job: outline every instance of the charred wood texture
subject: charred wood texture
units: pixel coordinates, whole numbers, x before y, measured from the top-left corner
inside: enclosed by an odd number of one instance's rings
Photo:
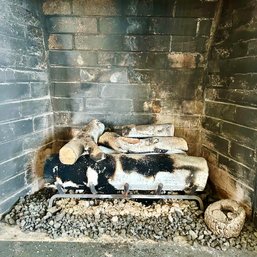
[[[99,143],[104,145],[110,147],[116,151],[122,153],[174,153],[188,150],[187,142],[183,138],[173,137],[155,137],[139,139],[137,138],[122,137],[115,133],[109,132],[105,132],[99,139]]]
[[[96,161],[103,160],[101,159],[105,158],[105,154],[100,150],[97,144],[98,139],[100,135],[104,132],[105,127],[104,124],[99,121],[95,119],[96,120],[93,120],[89,123],[70,141],[66,144],[60,149],[59,154],[60,161],[64,164],[70,165],[74,164],[77,160],[83,153],[85,151],[87,151],[92,159]]]

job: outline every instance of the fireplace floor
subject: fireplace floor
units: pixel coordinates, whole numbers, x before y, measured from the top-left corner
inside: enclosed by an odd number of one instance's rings
[[[78,239],[63,238],[55,240],[45,236],[41,233],[33,232],[27,233],[17,232],[17,228],[4,226],[0,233],[0,256],[21,257],[28,257],[32,256],[43,257],[69,256],[84,257],[84,256],[91,257],[99,256],[106,257],[154,257],[158,256],[167,257],[213,257],[217,256],[222,257],[255,257],[256,253],[244,250],[230,249],[224,252],[223,251],[201,246],[202,247],[183,246],[168,242],[163,242],[159,243],[151,241],[132,241],[128,242],[122,241],[118,238],[113,238],[112,241],[106,242],[99,240],[93,240],[85,241]]]
[[[257,253],[257,230],[252,227],[251,224],[246,223],[239,237],[228,239],[215,236],[206,226],[203,219],[203,213],[194,201],[161,201],[150,203],[145,203],[128,200],[117,200],[119,199],[105,201],[101,200],[89,201],[70,199],[64,199],[56,201],[56,205],[48,209],[48,205],[49,199],[54,192],[52,189],[46,188],[33,194],[20,199],[10,212],[2,219],[7,223],[1,222],[0,241],[33,241],[62,242],[62,241],[105,244],[108,243],[113,244],[117,242],[127,244],[136,244],[139,242],[143,245],[147,242],[152,245],[157,243],[166,244],[173,246],[180,245],[197,249],[209,249],[208,251],[248,250]]]

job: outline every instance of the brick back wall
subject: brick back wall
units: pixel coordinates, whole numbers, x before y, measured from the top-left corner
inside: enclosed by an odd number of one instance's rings
[[[62,133],[72,127],[80,127],[94,117],[99,119],[108,125],[114,125],[134,123],[139,124],[172,122],[176,127],[176,135],[185,137],[189,144],[192,154],[199,154],[200,144],[199,134],[203,107],[203,96],[201,80],[203,75],[204,57],[216,4],[216,1],[184,0],[143,0],[139,1],[127,0],[48,0],[43,3],[43,9],[46,19],[48,38],[49,58],[52,100],[57,140],[63,137]]]
[[[44,145],[49,141],[52,134],[53,116],[51,111],[48,80],[45,50],[43,35],[42,22],[40,12],[40,6],[33,1],[25,1],[12,0],[8,1],[1,1],[0,28],[0,95],[0,215],[4,212],[17,200],[19,196],[23,195],[32,189],[34,185],[31,171],[33,166],[31,162],[40,146]]]
[[[208,66],[208,79],[205,92],[205,110],[203,122],[203,127],[205,130],[205,137],[203,141],[203,155],[208,159],[211,169],[210,178],[217,188],[219,193],[224,197],[229,197],[241,201],[250,207],[254,193],[254,182],[256,174],[257,110],[257,32],[257,10],[256,1],[246,1],[224,1],[224,5],[221,19],[213,46]]]

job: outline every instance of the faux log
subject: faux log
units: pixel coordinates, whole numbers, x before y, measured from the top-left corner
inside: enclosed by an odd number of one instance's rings
[[[121,132],[122,136],[140,138],[151,137],[155,136],[160,137],[167,137],[174,136],[174,126],[171,124],[154,124],[150,125],[132,125],[122,126],[121,128]]]
[[[208,176],[208,168],[206,160],[201,157],[194,157],[183,154],[173,154],[169,155],[163,154],[150,155],[136,154],[112,154],[106,156],[106,158],[98,162],[93,161],[89,156],[82,155],[74,165],[62,165],[57,156],[53,156],[46,161],[44,176],[46,182],[54,182],[58,176],[62,181],[63,185],[71,185],[71,182],[76,184],[74,188],[82,189],[88,191],[87,183],[94,181],[94,185],[99,193],[114,193],[118,190],[123,190],[125,183],[128,183],[131,190],[156,190],[159,184],[163,183],[163,190],[168,191],[184,191],[188,192],[201,191],[205,188]]]
[[[125,182],[129,184],[131,190],[156,190],[160,182],[163,186],[163,190],[172,191],[184,191],[188,192],[203,191],[206,185],[208,176],[208,168],[206,160],[201,157],[196,157],[188,156],[185,154],[177,154],[165,155],[161,154],[157,155],[147,155],[133,154],[125,155],[116,155],[116,169],[114,175],[107,180],[116,189],[123,190]]]
[[[75,163],[79,157],[83,154],[84,151],[87,151],[90,156],[93,160],[97,161],[101,160],[105,158],[105,154],[100,150],[97,144],[98,139],[100,135],[104,132],[105,127],[104,124],[99,121],[95,119],[89,123],[70,141],[61,148],[59,152],[59,158],[62,163],[67,165],[71,165]]]
[[[177,150],[187,151],[188,149],[187,142],[183,138],[173,137],[160,137],[142,138],[140,139],[136,138],[122,137],[115,133],[111,132],[105,132],[99,139],[99,143],[111,148],[118,152],[123,153],[165,153],[174,152]]]

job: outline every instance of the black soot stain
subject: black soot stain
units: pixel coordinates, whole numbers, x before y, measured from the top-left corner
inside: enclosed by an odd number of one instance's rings
[[[138,173],[147,177],[154,176],[160,171],[165,172],[171,172],[171,174],[174,170],[173,165],[173,161],[166,155],[152,155],[144,156],[144,157],[140,159],[136,159],[123,155],[120,158],[121,164],[124,171],[125,172],[129,173],[133,171],[137,172]]]
[[[190,194],[191,194],[195,193],[197,189],[197,185],[195,183],[195,172],[193,171],[191,171],[189,175],[187,177],[185,183],[186,181],[186,186],[184,191]]]
[[[114,157],[110,155],[107,154],[105,159],[104,159],[100,161],[95,163],[95,167],[94,168],[97,172],[99,174],[103,174],[107,179],[113,176],[115,172],[116,168],[116,161]]]

